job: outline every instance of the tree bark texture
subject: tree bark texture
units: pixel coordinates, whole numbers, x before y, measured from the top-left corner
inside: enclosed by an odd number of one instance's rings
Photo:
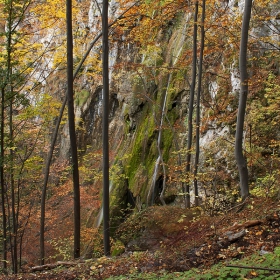
[[[103,117],[102,130],[103,152],[103,217],[104,251],[104,255],[106,256],[110,255],[110,239],[109,216],[109,54],[108,23],[108,0],[103,0],[102,19],[102,55],[103,77]]]
[[[72,0],[67,0],[66,5],[67,31],[67,86],[68,108],[68,114],[69,130],[71,150],[72,161],[73,177],[74,201],[74,258],[80,258],[80,191],[79,180],[78,159],[76,138],[75,125],[74,102],[73,77],[73,46],[72,23]]]
[[[7,266],[7,223],[6,218],[5,197],[5,193],[4,166],[4,130],[5,120],[4,122],[5,116],[5,91],[3,87],[1,90],[1,133],[0,138],[1,136],[0,145],[0,150],[1,156],[0,161],[0,171],[1,191],[1,200],[2,220],[2,227],[3,233],[2,240],[2,257],[3,269],[6,270]]]
[[[200,143],[199,145],[200,139],[200,104],[201,92],[203,64],[203,58],[205,33],[204,29],[205,13],[205,1],[207,0],[203,0],[202,6],[201,27],[201,43],[200,47],[199,64],[198,78],[197,95],[197,102],[196,123],[196,151],[195,155],[194,172],[194,182],[195,202],[195,206],[199,206],[199,200],[198,185],[197,176],[199,160],[200,150]]]
[[[245,5],[242,24],[241,36],[240,51],[239,57],[240,79],[241,84],[240,89],[239,104],[238,108],[237,123],[235,141],[235,155],[238,167],[240,180],[240,186],[241,196],[244,200],[249,194],[248,173],[247,162],[242,150],[243,138],[244,124],[245,118],[246,106],[248,91],[248,84],[247,61],[247,49],[248,41],[249,25],[251,16],[252,0],[246,0]]]
[[[195,92],[196,78],[197,48],[197,25],[198,5],[198,1],[196,1],[195,4],[194,20],[193,41],[193,45],[192,72],[192,79],[190,92],[188,116],[188,130],[187,149],[187,153],[186,172],[189,177],[190,173],[190,169],[191,170],[190,166],[191,160],[191,151],[193,135],[193,121],[192,123],[193,113],[194,98]],[[189,178],[187,183],[186,184],[185,192],[186,196],[186,208],[190,208],[190,182]]]

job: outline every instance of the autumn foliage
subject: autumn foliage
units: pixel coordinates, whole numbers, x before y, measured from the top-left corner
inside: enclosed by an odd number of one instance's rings
[[[188,108],[191,76],[193,17],[194,7],[193,2],[180,0],[132,1],[120,0],[111,2],[109,22],[110,26],[110,118],[110,176],[112,184],[112,209],[116,209],[117,222],[126,220],[133,207],[123,200],[131,193],[136,211],[145,209],[150,204],[161,204],[160,195],[165,183],[164,198],[166,203],[175,203],[182,207],[185,194],[182,185],[198,180],[200,188],[199,200],[203,201],[203,211],[210,216],[218,215],[240,202],[238,176],[233,150],[239,89],[238,58],[242,12],[241,2],[211,0],[206,2],[205,35],[202,82],[200,135],[201,152],[197,175],[193,175],[193,161],[191,161],[191,172],[186,172],[186,154],[194,155],[195,149],[186,150]],[[39,263],[40,205],[46,160],[58,116],[66,94],[66,44],[65,1],[59,0],[34,1],[0,0],[0,75],[1,105],[0,142],[1,214],[0,248],[4,271],[17,272],[19,268],[35,265]],[[280,105],[279,50],[279,1],[257,0],[253,6],[248,49],[249,93],[244,129],[244,151],[248,165],[251,194],[259,197],[274,198],[279,196],[279,115]],[[102,181],[101,166],[102,162],[101,123],[102,82],[101,49],[101,8],[96,1],[73,1],[74,72],[88,50],[88,55],[79,70],[74,84],[75,96],[75,107],[81,193],[81,225],[82,250],[89,258],[102,255],[102,237],[96,222],[101,207]],[[65,109],[52,159],[47,190],[45,236],[46,262],[52,262],[72,259],[73,241],[73,192],[70,179],[72,171]],[[118,246],[114,240],[124,238],[121,226],[115,225],[112,240],[113,248]],[[161,246],[172,246],[177,243],[176,236]],[[169,233],[168,225],[158,225],[157,230]],[[198,16],[200,21],[202,1],[198,1]],[[194,239],[195,229],[191,228],[189,237]],[[185,224],[184,213],[176,209]],[[126,224],[130,227],[134,226],[131,221],[127,219]],[[198,42],[201,34],[198,20]],[[172,214],[167,211],[166,215],[172,220]],[[197,57],[201,47],[197,44]],[[196,107],[196,98],[194,104],[194,119]]]

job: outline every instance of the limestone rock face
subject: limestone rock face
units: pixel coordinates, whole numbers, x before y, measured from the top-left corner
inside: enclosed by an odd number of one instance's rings
[[[160,26],[157,21],[158,11],[149,12],[145,10],[142,15],[133,19],[131,23],[121,22],[120,26],[112,28],[110,50],[110,114],[110,136],[111,164],[118,168],[112,183],[111,200],[115,214],[122,208],[126,208],[128,190],[131,192],[138,210],[150,204],[160,203],[159,196],[166,184],[164,198],[170,203],[182,204],[182,185],[187,179],[184,173],[184,163],[186,152],[188,102],[191,79],[191,57],[193,18],[192,7],[182,6],[181,10],[174,11],[169,20],[165,20]],[[234,157],[232,142],[234,141],[234,129],[239,87],[238,54],[237,46],[240,26],[233,21],[241,17],[245,1],[229,1],[221,1],[214,7],[217,11],[208,18],[206,37],[207,38],[204,61],[201,110],[201,129],[200,142],[201,148],[199,172],[210,174],[200,186],[200,196],[214,194],[217,190],[217,186],[226,190],[237,181],[237,173],[233,165]],[[89,150],[100,151],[102,147],[102,82],[100,74],[102,69],[93,69],[91,63],[86,63],[82,73],[77,80],[77,97],[76,110],[78,143],[82,156]],[[93,37],[97,35],[101,24],[99,14],[102,1],[89,1],[87,29]],[[269,12],[272,17],[272,25],[268,28],[267,24],[255,24],[251,31],[253,37],[264,38],[270,36],[276,42],[275,28],[278,14],[276,8],[271,8]],[[67,124],[62,130],[60,145],[60,156],[66,160],[69,156],[69,145]],[[113,22],[124,10],[119,1],[110,1],[110,17]],[[100,42],[91,49],[89,59],[100,59]],[[147,19],[155,20],[155,26],[145,26]],[[273,59],[274,71],[279,71],[279,65]],[[125,31],[119,31],[117,30],[127,24]],[[223,22],[212,25],[208,22],[219,22],[221,18]],[[81,92],[86,92],[86,98],[82,98]],[[138,38],[139,34],[147,39]],[[265,47],[261,39],[259,44]],[[222,25],[228,23],[227,28]],[[217,194],[216,200],[220,199]],[[85,44],[85,49],[89,46]]]

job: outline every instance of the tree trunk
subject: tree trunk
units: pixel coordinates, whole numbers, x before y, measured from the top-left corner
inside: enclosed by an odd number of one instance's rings
[[[66,5],[67,31],[67,86],[68,108],[68,115],[69,129],[72,161],[73,175],[74,206],[74,258],[80,258],[80,191],[79,180],[78,159],[76,138],[75,125],[74,102],[73,77],[73,46],[72,23],[72,0],[67,0]]]
[[[5,121],[4,123],[5,113],[5,91],[3,87],[1,90],[1,133],[0,138],[1,136],[1,140],[0,146],[1,144],[0,151],[0,161],[1,159],[0,166],[0,170],[1,190],[1,198],[2,218],[2,228],[3,232],[2,243],[2,260],[4,272],[7,268],[7,223],[6,218],[5,197],[5,193],[4,166],[4,129]]]
[[[14,95],[12,83],[12,74],[13,74],[11,53],[12,51],[12,41],[14,18],[14,9],[15,9],[13,1],[9,1],[7,8],[8,9],[7,32],[7,43],[6,50],[7,48],[6,73],[6,83],[5,85],[8,91],[6,91],[8,104],[9,104],[8,117],[9,140],[9,144],[12,148],[14,142],[13,127],[13,107]],[[15,191],[14,168],[14,149],[9,150],[10,155],[8,163],[9,169],[9,176],[10,180],[7,185],[11,186],[10,187],[11,204],[9,210],[9,201],[8,192],[6,192],[7,198],[7,204],[8,210],[7,212],[9,224],[12,222],[10,226],[10,248],[12,263],[12,269],[14,273],[18,273],[17,246],[17,227],[16,210]]]
[[[12,221],[12,225],[11,244],[12,242],[11,254],[13,257],[13,271],[16,275],[18,271],[18,266],[17,245],[17,233],[18,235],[17,228],[18,228],[16,214],[16,209],[15,190],[14,169],[14,153],[13,149],[10,149],[10,175],[11,197],[11,203]],[[10,102],[9,121],[10,143],[13,143],[14,139],[13,132],[13,98],[10,98]],[[11,90],[12,95],[13,97],[13,94]]]
[[[10,148],[10,157],[9,161],[10,165],[9,171],[10,175],[10,182],[11,200],[12,223],[11,246],[11,251],[13,271],[16,275],[18,271],[17,243],[17,227],[16,210],[15,191],[14,168],[14,150]],[[13,145],[14,140],[13,129],[14,131],[13,124],[13,109],[14,95],[12,83],[12,72],[13,72],[11,64],[11,56],[12,34],[12,21],[11,23],[12,15],[12,0],[11,2],[10,10],[9,27],[8,38],[7,42],[8,46],[7,59],[7,77],[8,87],[10,91],[9,94],[9,137],[10,145],[14,146]]]
[[[66,105],[67,101],[67,98],[65,98],[60,110],[59,116],[53,133],[50,147],[45,166],[44,175],[44,180],[42,189],[41,200],[41,207],[40,228],[40,264],[44,266],[45,252],[44,238],[45,228],[45,214],[46,196],[47,186],[49,177],[49,173],[52,159],[53,152],[54,150],[57,137],[61,120],[63,116],[64,109]]]
[[[197,179],[197,174],[199,161],[200,147],[199,143],[200,139],[200,103],[201,93],[202,75],[203,57],[204,45],[205,33],[204,29],[205,11],[205,0],[203,0],[202,7],[201,29],[201,44],[200,48],[199,65],[198,79],[197,98],[197,103],[196,124],[196,150],[194,168],[194,182],[195,202],[195,206],[198,206],[199,204],[198,184]]]
[[[67,101],[67,94],[61,107],[59,116],[57,120],[55,129],[52,136],[52,140],[48,154],[45,167],[44,176],[44,182],[42,187],[41,202],[41,207],[40,228],[40,264],[42,265],[44,264],[45,254],[44,238],[45,224],[45,213],[46,193],[47,187],[50,167],[57,137],[59,128],[63,114]],[[82,58],[73,75],[73,81],[77,76],[77,75],[86,59],[90,53],[91,50],[96,43],[102,36],[103,32],[100,32],[90,44],[86,52]],[[110,22],[109,27],[113,25],[128,11],[138,3],[137,1],[127,9],[116,19],[111,23]]]
[[[109,62],[108,64],[109,56],[109,50],[108,27],[108,0],[103,0],[102,19],[102,55],[103,77],[103,129],[102,133],[103,149],[103,218],[104,248],[104,252],[105,256],[110,255],[110,239],[109,216]]]
[[[241,85],[240,90],[239,102],[237,120],[237,124],[235,142],[235,155],[238,167],[240,180],[240,184],[241,196],[243,200],[249,195],[248,174],[247,162],[242,149],[243,135],[245,115],[246,108],[246,104],[248,92],[248,84],[247,61],[247,51],[248,37],[250,18],[251,16],[252,0],[245,0],[245,5],[242,24],[241,37],[240,52],[239,56],[240,78]]]
[[[193,129],[193,125],[192,121],[193,113],[194,96],[195,92],[196,76],[197,50],[197,25],[198,5],[198,1],[196,1],[195,4],[194,20],[193,41],[193,48],[192,69],[192,80],[190,92],[189,106],[187,107],[189,108],[188,115],[188,129],[187,150],[187,159],[186,172],[188,176],[190,176],[190,172],[191,152],[193,133],[192,134]],[[186,196],[186,207],[190,209],[190,178],[188,178],[188,180],[186,184],[185,192]]]

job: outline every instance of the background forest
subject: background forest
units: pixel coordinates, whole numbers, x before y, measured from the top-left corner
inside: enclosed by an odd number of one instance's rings
[[[140,1],[112,0],[109,4],[109,67],[110,89],[109,107],[110,185],[110,228],[113,245],[115,232],[130,213],[139,212],[153,205],[175,205],[182,208],[200,205],[207,215],[214,216],[241,201],[239,175],[234,153],[236,125],[240,88],[239,53],[244,0],[207,0],[203,17],[203,1],[166,0]],[[1,226],[0,237],[3,268],[16,272],[22,266],[73,258],[73,209],[72,162],[67,115],[66,10],[63,0],[0,0],[0,105],[0,146]],[[102,255],[101,234],[99,230],[102,219],[102,68],[101,16],[102,1],[96,0],[73,1],[74,83],[75,124],[78,149],[81,213],[81,255],[90,258]],[[249,88],[243,134],[243,150],[248,167],[250,193],[255,196],[279,198],[280,85],[280,3],[276,0],[259,0],[253,2],[247,52],[248,82]]]

